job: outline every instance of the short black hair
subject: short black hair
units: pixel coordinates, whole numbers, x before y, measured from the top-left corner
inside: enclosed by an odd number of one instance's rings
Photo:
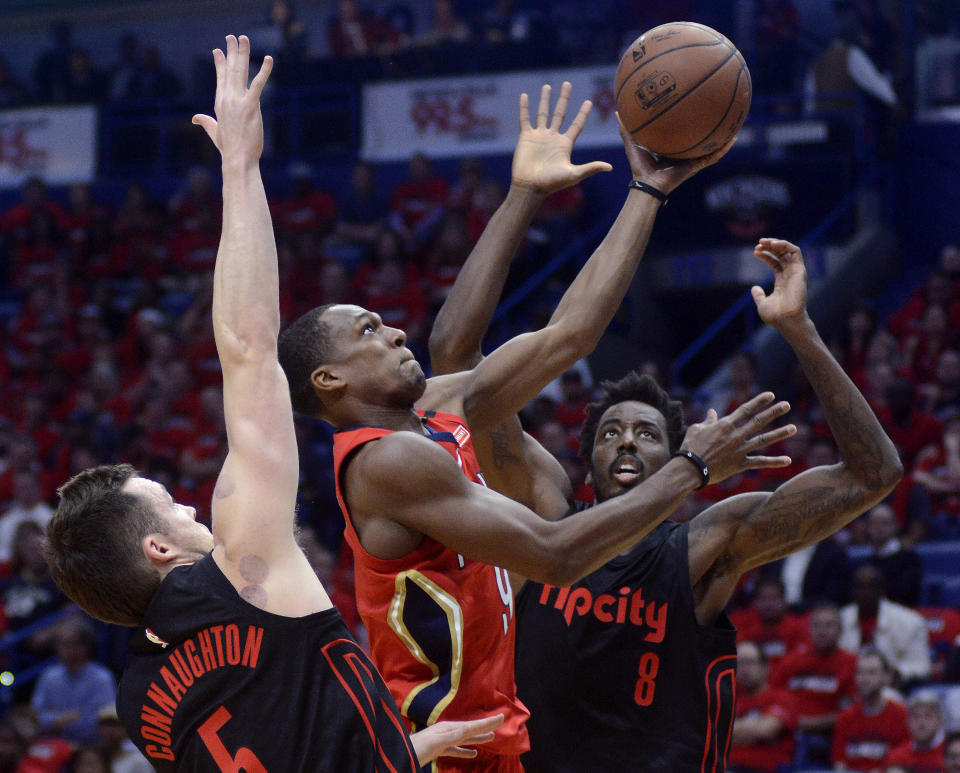
[[[777,588],[783,598],[786,596],[786,590],[784,582],[778,577],[770,575],[762,575],[754,582],[753,593],[754,596],[763,588],[768,586]]]
[[[601,398],[586,407],[586,418],[580,432],[580,453],[589,463],[592,458],[597,428],[604,413],[612,406],[627,401],[636,401],[645,403],[658,410],[665,418],[670,453],[679,449],[686,431],[681,402],[671,399],[668,393],[650,376],[635,370],[628,373],[618,381],[604,381],[600,383]]]
[[[334,352],[334,345],[330,325],[322,320],[323,313],[336,304],[331,303],[317,307],[305,313],[288,326],[278,338],[278,357],[280,365],[286,376],[291,397],[292,406],[295,411],[314,417],[321,416],[324,407],[311,382],[311,375],[317,367],[331,360]]]

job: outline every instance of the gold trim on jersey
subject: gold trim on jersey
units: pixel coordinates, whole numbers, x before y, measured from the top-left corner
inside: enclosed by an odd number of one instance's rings
[[[450,679],[452,684],[446,695],[437,702],[428,718],[427,724],[433,724],[455,696],[459,688],[463,662],[463,622],[462,611],[455,598],[418,571],[408,570],[397,575],[395,579],[395,592],[388,615],[388,625],[400,638],[411,653],[417,660],[430,668],[434,676],[410,691],[400,707],[402,714],[406,716],[411,703],[420,692],[438,681],[440,676],[439,667],[429,659],[421,646],[407,628],[403,620],[403,613],[406,600],[406,579],[410,580],[420,587],[445,613],[451,638],[452,656]]]

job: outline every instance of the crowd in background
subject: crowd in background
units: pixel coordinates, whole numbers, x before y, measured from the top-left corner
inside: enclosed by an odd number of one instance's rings
[[[196,168],[167,201],[133,183],[120,201],[100,200],[86,183],[51,191],[39,178],[27,182],[17,203],[0,214],[0,666],[0,691],[8,700],[0,713],[0,773],[149,770],[124,736],[111,703],[124,635],[77,617],[48,575],[41,542],[59,484],[81,469],[103,462],[129,461],[207,519],[213,485],[226,451],[220,375],[210,318],[211,277],[220,231],[221,204],[214,177]],[[893,495],[832,539],[745,576],[729,614],[739,630],[738,720],[731,739],[732,770],[781,772],[793,764],[913,771],[960,770],[960,696],[943,688],[960,682],[960,582],[955,550],[947,580],[929,558],[960,537],[960,248],[945,244],[933,271],[899,309],[858,302],[830,344],[898,447],[907,473]],[[470,249],[506,192],[480,159],[464,159],[455,178],[437,174],[428,157],[418,153],[401,183],[384,190],[376,167],[360,161],[338,190],[319,189],[316,170],[299,163],[287,169],[287,187],[271,197],[280,266],[281,312],[286,323],[316,304],[358,302],[409,333],[408,345],[424,363],[430,326]],[[427,26],[401,2],[379,14],[352,0],[339,0],[327,26],[326,53],[359,78],[429,75],[465,67],[463,51],[491,50],[473,66],[522,67],[603,61],[628,42],[620,31],[576,21],[615,11],[639,31],[654,23],[646,3],[623,0],[465,4],[436,0]],[[112,67],[71,44],[69,25],[55,25],[56,45],[38,56],[29,83],[16,80],[0,56],[0,106],[184,96],[184,83],[155,49],[123,36],[121,61]],[[332,439],[325,425],[299,417],[301,546],[347,621],[363,642],[332,478]],[[780,449],[794,460],[789,468],[741,474],[690,497],[677,516],[686,519],[731,493],[770,489],[806,468],[836,461],[836,450],[814,396],[797,369],[786,394],[798,432]],[[579,500],[593,501],[577,437],[594,384],[588,363],[580,363],[525,408],[523,424],[564,465]],[[790,0],[761,0],[756,5],[752,69],[759,92],[797,91],[823,43],[807,39]],[[548,198],[525,237],[507,285],[514,287],[588,227],[584,194],[577,187]],[[895,26],[868,2],[836,3],[845,36],[896,84],[898,65]],[[725,414],[762,389],[751,352],[740,351],[729,361],[729,381],[711,393],[683,391],[687,422],[699,421],[710,406]],[[250,31],[256,45],[301,64],[311,61],[309,30],[288,1],[276,0],[262,29]],[[525,308],[516,331],[545,322],[561,288],[550,286]],[[918,3],[924,26],[957,33],[950,3]],[[665,362],[634,362],[670,390]],[[685,19],[691,4],[680,0],[656,12]]]

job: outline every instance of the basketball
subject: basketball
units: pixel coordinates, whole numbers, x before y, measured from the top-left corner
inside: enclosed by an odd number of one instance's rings
[[[639,145],[661,156],[685,159],[703,156],[724,145],[741,127],[748,113],[752,95],[751,79],[747,65],[737,48],[724,36],[710,27],[692,22],[671,22],[647,31],[631,44],[621,59],[614,79],[614,88],[618,112],[625,128]]]

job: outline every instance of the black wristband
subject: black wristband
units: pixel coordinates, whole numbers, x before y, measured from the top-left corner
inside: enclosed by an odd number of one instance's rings
[[[686,459],[695,465],[701,477],[702,482],[698,488],[702,488],[710,483],[710,474],[709,469],[705,462],[698,456],[689,450],[681,449],[673,454],[671,458],[676,457],[681,457]]]
[[[628,185],[628,189],[637,189],[650,195],[657,199],[661,202],[661,206],[667,203],[668,197],[667,195],[655,187],[637,179],[633,179]]]

